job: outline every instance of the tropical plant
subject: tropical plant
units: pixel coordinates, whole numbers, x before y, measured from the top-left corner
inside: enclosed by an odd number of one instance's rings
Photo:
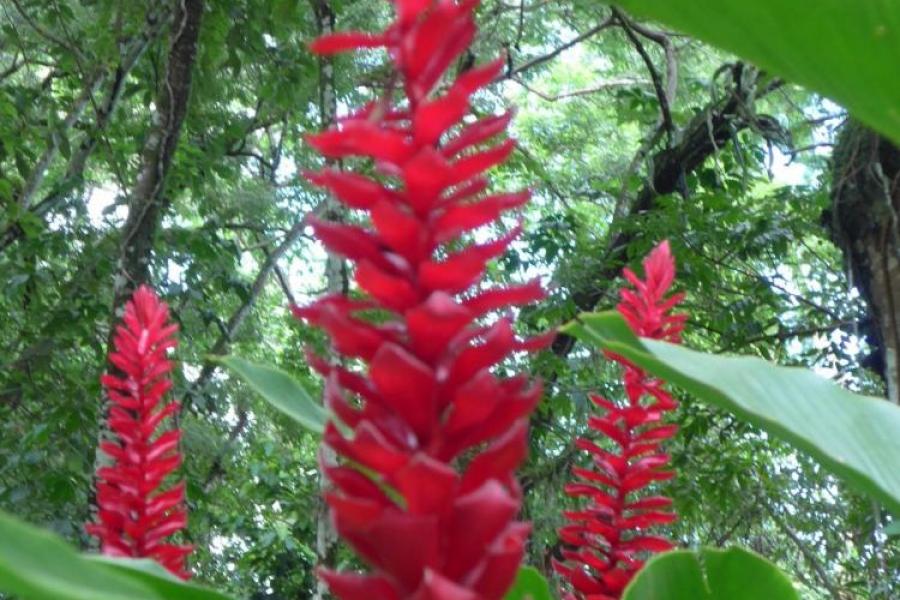
[[[661,446],[677,432],[677,425],[663,422],[664,417],[677,407],[677,403],[664,388],[664,381],[650,376],[639,367],[620,355],[609,353],[609,358],[622,365],[626,400],[622,405],[592,393],[589,399],[605,414],[589,417],[588,426],[604,440],[613,442],[612,450],[589,438],[578,438],[576,445],[591,455],[591,468],[572,467],[577,480],[565,486],[566,494],[575,498],[585,498],[587,503],[582,509],[563,513],[570,524],[560,529],[560,539],[573,548],[561,551],[566,563],[554,562],[554,568],[569,581],[574,591],[566,598],[617,599],[644,564],[646,556],[672,549],[672,543],[665,538],[647,533],[648,529],[674,522],[677,515],[671,511],[672,500],[664,495],[646,495],[647,487],[672,479],[676,472],[666,469],[670,459]],[[668,242],[662,242],[644,261],[645,278],[641,279],[628,268],[623,274],[635,289],[622,289],[618,310],[636,334],[647,338],[679,343],[687,315],[670,313],[683,298],[683,294],[667,295],[675,277],[675,266]]]
[[[165,543],[164,539],[186,527],[185,488],[183,481],[162,492],[163,482],[181,465],[182,457],[178,449],[182,431],[174,427],[159,434],[160,425],[178,413],[178,402],[164,402],[163,398],[172,387],[170,375],[173,366],[166,356],[168,351],[176,346],[177,325],[170,324],[168,307],[146,285],[137,289],[125,307],[122,324],[116,330],[114,341],[115,351],[109,356],[114,372],[101,377],[111,404],[108,421],[116,441],[101,441],[100,450],[114,462],[97,470],[97,522],[88,524],[87,531],[100,539],[102,554],[132,558],[152,558],[177,576],[189,579],[184,561],[191,550],[190,546]]]

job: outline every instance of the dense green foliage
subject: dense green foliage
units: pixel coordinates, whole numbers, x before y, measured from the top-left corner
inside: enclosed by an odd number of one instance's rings
[[[829,234],[830,148],[847,113],[813,91],[782,81],[699,41],[629,17],[591,0],[484,0],[475,62],[506,50],[508,74],[477,101],[485,114],[512,102],[520,108],[514,127],[521,146],[499,177],[502,187],[533,184],[536,200],[525,215],[526,237],[488,272],[494,282],[540,276],[553,287],[550,300],[521,314],[523,334],[562,324],[583,310],[613,306],[622,262],[634,263],[659,239],[670,238],[679,264],[679,286],[687,292],[688,345],[707,351],[730,351],[813,368],[854,391],[880,396],[884,389],[870,359],[870,321]],[[316,12],[330,8],[340,29],[375,28],[387,20],[388,3],[369,0],[219,0],[206,2],[186,117],[165,189],[162,215],[149,258],[151,277],[182,329],[176,394],[185,404],[183,444],[197,579],[236,596],[255,600],[312,597],[318,513],[317,438],[265,403],[252,388],[208,358],[226,352],[283,369],[312,391],[322,388],[303,357],[304,345],[324,349],[326,341],[291,318],[288,303],[304,303],[327,288],[326,253],[305,235],[303,216],[328,207],[298,174],[316,163],[302,137],[330,118],[327,99],[333,90],[339,107],[361,104],[388,82],[378,60],[335,59],[333,81],[304,45],[322,29]],[[0,507],[84,547],[101,410],[100,373],[104,370],[123,230],[157,103],[170,40],[169,3],[98,0],[0,0],[0,282]],[[680,477],[667,486],[680,516],[673,536],[686,548],[740,544],[774,561],[797,582],[802,598],[892,598],[900,586],[900,534],[884,508],[835,479],[817,461],[723,411],[687,399],[680,410],[681,434],[671,449]],[[560,493],[570,466],[580,460],[571,441],[585,430],[588,390],[616,396],[616,373],[596,348],[560,343],[524,365],[546,379],[547,394],[533,421],[531,459],[522,477],[534,533],[528,559],[546,575],[559,548],[555,531],[568,500]],[[885,78],[885,98],[896,92],[896,81]],[[332,560],[353,560],[340,549]],[[835,97],[852,104],[855,92]]]

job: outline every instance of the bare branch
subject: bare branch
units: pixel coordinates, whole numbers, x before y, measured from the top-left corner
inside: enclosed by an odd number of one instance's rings
[[[774,334],[756,336],[742,340],[743,344],[751,344],[760,342],[777,341],[785,341],[794,338],[801,338],[821,334],[830,333],[836,330],[852,327],[858,327],[864,324],[865,320],[853,319],[831,323],[823,326],[795,329],[781,330]]]
[[[530,12],[536,10],[553,3],[557,0],[543,0],[537,1],[529,5],[525,5],[524,0],[519,3],[521,4],[513,5],[500,2],[498,7],[494,12],[499,15],[506,12],[517,11],[524,13]]]
[[[669,146],[674,141],[675,127],[671,112],[670,97],[675,95],[664,85],[661,76],[649,54],[638,36],[632,23],[622,12],[613,7],[613,14],[643,60],[651,76],[658,100],[661,114],[661,120],[664,126]],[[671,89],[674,79],[668,83]]]
[[[833,148],[835,144],[831,142],[819,142],[791,150],[790,155],[790,159],[787,164],[792,164],[796,159],[798,155],[805,152],[814,151],[820,148]]]
[[[558,47],[549,53],[532,59],[525,63],[500,76],[500,80],[511,78],[516,76],[539,65],[554,59],[565,51],[590,38],[602,31],[616,24],[616,19],[612,16],[606,20]]]
[[[826,571],[821,562],[815,554],[808,546],[805,541],[800,538],[799,534],[792,529],[785,520],[778,515],[770,506],[766,505],[766,510],[774,522],[791,541],[795,544],[802,555],[815,574],[818,580],[834,600],[843,600],[843,597]]]
[[[17,52],[13,57],[11,65],[2,71],[0,71],[0,81],[1,81],[9,77],[19,71],[26,63],[23,55],[23,60],[20,62],[18,61],[19,55]]]
[[[68,132],[81,117],[94,95],[103,84],[108,76],[108,72],[100,71],[93,75],[70,111],[62,122],[59,128],[51,132],[46,148],[38,161],[33,168],[18,199],[19,206],[23,209],[29,209],[33,198],[43,181],[59,150],[62,136],[67,136]]]
[[[612,88],[629,86],[650,85],[649,82],[628,78],[610,80],[601,82],[596,85],[589,88],[553,95],[546,94],[530,85],[520,78],[512,76],[511,80],[521,86],[529,92],[535,94],[543,100],[549,102],[556,102],[563,100],[577,97],[581,97],[608,90]]]
[[[678,86],[678,65],[676,48],[671,40],[671,35],[666,33],[653,30],[638,22],[631,20],[628,25],[637,33],[658,44],[663,48],[666,58],[666,96],[670,105],[673,105],[676,99]]]
[[[273,270],[277,280],[290,306],[296,306],[297,302],[288,282],[288,280],[284,273],[278,265],[276,260],[273,266]],[[271,253],[267,247],[262,247],[261,249],[267,260],[271,260]]]
[[[613,214],[614,220],[619,221],[626,218],[629,207],[628,192],[628,185],[632,176],[645,161],[650,152],[660,140],[664,132],[663,123],[659,123],[652,133],[645,138],[626,169],[621,176],[621,184]]]
[[[226,153],[226,155],[232,157],[240,157],[251,158],[258,162],[263,167],[269,170],[269,172],[274,172],[275,168],[275,165],[260,154],[250,150],[231,150]]]

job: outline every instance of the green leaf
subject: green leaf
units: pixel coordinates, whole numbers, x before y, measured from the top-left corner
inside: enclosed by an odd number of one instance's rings
[[[67,136],[63,131],[58,134],[59,138],[59,145],[60,153],[64,158],[68,160],[71,156],[71,147],[70,142]]]
[[[525,566],[520,568],[515,581],[512,587],[507,593],[504,600],[552,600],[549,584],[539,571],[532,567]]]
[[[854,394],[805,369],[780,367],[752,357],[733,357],[705,354],[678,346],[650,340],[638,340],[618,313],[610,312],[583,315],[563,329],[580,339],[620,354],[653,374],[681,387],[698,398],[724,409],[803,450],[856,488],[878,499],[896,515],[900,515],[900,409],[885,400]]]
[[[698,552],[680,550],[661,554],[650,560],[638,574],[625,591],[622,600],[799,600],[799,596],[791,582],[777,567],[762,557],[741,548],[731,548],[726,550],[703,549]]]
[[[219,592],[178,579],[155,561],[144,559],[137,560],[133,559],[112,558],[101,556],[84,557],[92,562],[108,566],[123,575],[127,576],[157,592],[163,598],[176,600],[229,600],[229,597]]]
[[[900,520],[896,520],[889,524],[884,528],[884,534],[890,537],[896,537],[900,536]]]
[[[730,0],[617,0],[617,4],[639,16],[654,19],[750,60],[757,65],[828,96],[847,106],[859,119],[900,143],[900,78],[895,76],[900,62],[900,0]]]
[[[5,179],[0,179],[0,201],[7,202],[13,199],[13,190],[12,185],[9,180]]]
[[[229,600],[229,596],[177,579],[154,561],[118,559],[91,555],[81,555],[54,534],[24,523],[0,510],[0,592],[11,594],[30,600]]]
[[[227,357],[215,357],[214,360],[224,365],[246,382],[274,407],[310,431],[321,435],[328,419],[328,414],[321,406],[314,402],[303,386],[287,373],[273,367],[253,363],[238,357],[229,356]]]
[[[53,534],[23,523],[0,511],[0,591],[32,600],[166,600],[177,596],[166,596],[158,593],[142,582],[122,574],[110,567],[85,558]]]

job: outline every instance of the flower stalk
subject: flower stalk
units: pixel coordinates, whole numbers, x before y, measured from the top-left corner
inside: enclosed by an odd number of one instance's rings
[[[153,559],[177,576],[187,580],[190,576],[184,564],[192,547],[167,542],[166,538],[185,528],[187,524],[184,483],[180,482],[166,489],[165,482],[180,465],[182,458],[178,450],[181,434],[176,427],[159,433],[163,423],[179,411],[179,403],[165,401],[164,397],[173,385],[170,376],[172,364],[167,358],[168,351],[176,346],[177,325],[169,323],[169,310],[148,286],[140,286],[126,304],[123,321],[116,329],[113,342],[115,349],[108,358],[116,372],[103,375],[101,380],[111,404],[107,422],[116,439],[100,443],[100,450],[112,460],[112,465],[98,468],[96,498],[98,509],[97,522],[86,525],[86,532],[101,539],[101,553],[112,556]]]
[[[510,586],[523,556],[529,526],[516,520],[522,496],[514,472],[527,454],[527,419],[542,391],[522,375],[500,378],[494,367],[513,353],[543,348],[553,336],[519,341],[508,317],[490,318],[496,312],[543,298],[539,283],[486,289],[479,284],[489,261],[501,255],[519,234],[520,226],[487,243],[468,244],[470,231],[487,226],[501,227],[500,214],[526,204],[528,192],[489,193],[486,171],[504,162],[515,149],[512,140],[492,141],[506,130],[512,114],[469,118],[471,96],[498,78],[505,64],[502,59],[469,69],[447,83],[444,78],[475,37],[474,0],[394,0],[395,21],[382,33],[342,32],[319,38],[311,46],[320,55],[369,48],[385,48],[395,68],[397,89],[342,119],[332,128],[308,139],[326,159],[370,158],[375,175],[326,168],[306,176],[356,212],[364,226],[309,219],[317,237],[327,248],[355,263],[355,280],[365,299],[330,295],[294,313],[327,332],[342,361],[339,365],[311,355],[310,362],[326,379],[324,400],[333,415],[352,433],[345,435],[335,423],[328,424],[323,441],[341,458],[339,465],[321,465],[333,488],[325,495],[337,532],[371,568],[366,574],[320,571],[336,597],[346,600],[500,600]]]
[[[670,457],[662,451],[662,444],[677,432],[677,425],[663,423],[663,416],[677,407],[677,403],[664,388],[664,382],[651,376],[623,357],[607,352],[608,357],[623,366],[626,402],[620,405],[597,395],[590,395],[591,401],[603,414],[589,417],[588,427],[609,443],[602,444],[587,438],[578,439],[575,444],[591,456],[591,468],[573,467],[575,480],[564,488],[569,497],[587,500],[582,509],[564,512],[568,524],[560,529],[559,535],[566,548],[562,551],[563,561],[554,561],[554,568],[569,584],[571,592],[566,595],[567,600],[617,600],[636,573],[643,566],[646,556],[673,548],[670,541],[646,530],[674,522],[676,516],[671,510],[671,500],[663,495],[646,495],[646,488],[672,478],[676,473],[666,468]],[[668,243],[663,241],[644,261],[645,278],[641,279],[626,267],[624,276],[634,289],[621,289],[621,301],[617,308],[637,335],[679,344],[686,316],[670,312],[683,298],[682,294],[667,295],[674,280],[675,266]]]

